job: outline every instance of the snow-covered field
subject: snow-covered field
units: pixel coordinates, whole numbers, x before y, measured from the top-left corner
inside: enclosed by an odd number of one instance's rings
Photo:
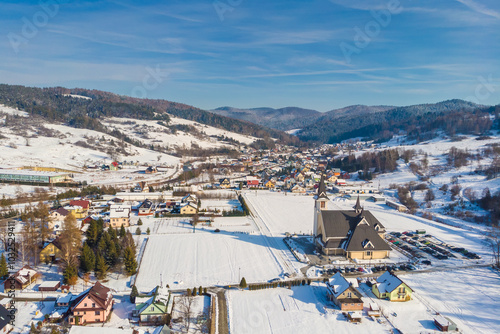
[[[283,234],[286,232],[293,233],[304,233],[308,234],[312,233],[313,225],[314,200],[312,196],[297,195],[289,193],[272,192],[264,191],[250,191],[245,193],[245,197],[255,209],[260,217],[264,220],[272,233]]]
[[[402,276],[402,279],[417,291],[418,296],[440,313],[451,318],[464,333],[498,333],[500,326],[500,273],[489,268],[475,268],[473,269],[445,272],[425,273],[414,275]]]
[[[164,283],[169,285],[173,288],[190,288],[194,286],[233,285],[239,283],[240,274],[249,282],[268,280],[279,276],[281,271],[266,245],[263,236],[236,232],[223,232],[217,233],[197,230],[196,233],[177,235],[156,235],[150,236],[140,268],[136,283],[139,289],[151,289],[160,283],[160,274]]]
[[[287,334],[318,333],[387,333],[390,328],[387,324],[379,324],[365,317],[361,324],[352,324],[347,322],[342,314],[334,310],[326,298],[326,286],[314,284],[310,286],[293,287],[292,289],[280,288],[255,291],[229,291],[229,320],[231,333]]]

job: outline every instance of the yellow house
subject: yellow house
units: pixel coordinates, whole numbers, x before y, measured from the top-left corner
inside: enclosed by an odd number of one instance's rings
[[[271,189],[275,188],[275,183],[272,181],[270,180],[266,182],[265,185],[266,188]]]
[[[52,262],[56,260],[60,257],[61,251],[61,245],[59,244],[58,239],[56,239],[52,241],[45,244],[40,253],[40,261],[43,262]]]
[[[380,299],[387,299],[390,301],[397,301],[402,302],[411,300],[411,296],[413,291],[409,286],[396,276],[387,270],[385,273],[380,276],[372,286],[372,292]]]
[[[188,202],[188,203],[180,208],[180,214],[196,214],[197,212],[197,208],[193,204]]]
[[[73,214],[76,219],[82,219],[88,216],[88,210],[80,206],[68,206],[64,208],[71,213],[72,214]]]
[[[332,182],[330,183],[335,183],[337,180],[338,179],[337,176],[333,175],[329,177],[327,181]]]

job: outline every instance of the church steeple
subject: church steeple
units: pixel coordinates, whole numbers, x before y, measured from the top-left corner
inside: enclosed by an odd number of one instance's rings
[[[329,199],[326,193],[326,186],[324,181],[325,177],[323,173],[322,172],[321,177],[318,187],[318,190],[315,198],[316,200],[320,199],[324,199],[329,200]]]
[[[360,198],[359,195],[358,195],[356,203],[354,207],[356,213],[360,213],[363,211],[363,207],[362,209],[360,202]]]

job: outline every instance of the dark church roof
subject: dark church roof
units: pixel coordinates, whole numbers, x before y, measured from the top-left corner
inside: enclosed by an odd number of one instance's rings
[[[327,195],[326,194],[326,186],[324,181],[325,177],[323,173],[321,176],[321,178],[319,184],[317,190],[318,188],[317,194],[315,198],[316,200],[321,198],[324,199],[329,199]]]
[[[327,241],[325,247],[330,248],[342,248],[348,251],[381,250],[390,250],[390,248],[379,235],[378,232],[385,229],[383,225],[368,211],[345,210],[325,210],[321,212],[325,235],[326,238],[337,238],[335,242],[331,239]]]

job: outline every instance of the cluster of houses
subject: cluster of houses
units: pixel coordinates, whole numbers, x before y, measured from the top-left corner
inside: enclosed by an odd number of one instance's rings
[[[83,292],[76,294],[69,292],[69,287],[62,285],[57,281],[45,281],[38,285],[38,291],[60,293],[55,302],[54,309],[48,317],[49,320],[55,322],[65,320],[71,325],[82,325],[94,323],[103,323],[108,321],[112,312],[114,303],[111,289],[97,282]],[[130,316],[137,319],[139,325],[161,325],[169,323],[173,305],[173,302],[169,291],[160,291],[163,289],[157,286],[154,290],[147,294],[140,295],[135,298],[135,308]],[[10,289],[23,290],[39,282],[42,275],[37,271],[26,265],[4,281],[5,291]]]

